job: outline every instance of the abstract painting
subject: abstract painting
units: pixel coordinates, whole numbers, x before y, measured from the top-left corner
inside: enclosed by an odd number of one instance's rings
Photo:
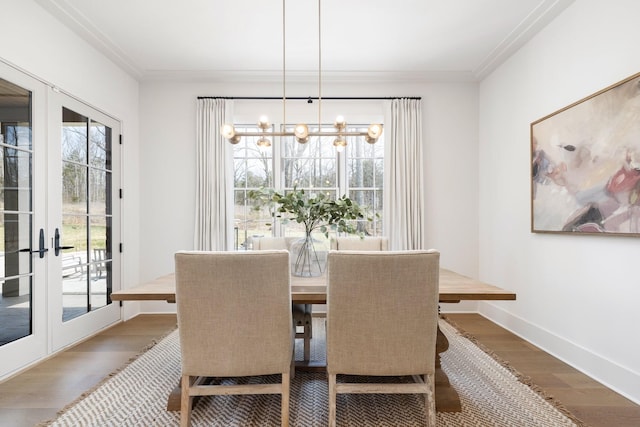
[[[640,72],[624,80],[536,121],[531,124],[531,196],[531,232],[640,236]]]

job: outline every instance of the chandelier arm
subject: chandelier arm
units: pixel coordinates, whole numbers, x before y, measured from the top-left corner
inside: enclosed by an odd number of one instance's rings
[[[329,131],[311,132],[311,131],[307,134],[310,136],[342,136],[346,137],[351,136],[366,136],[369,134],[367,132],[355,131]],[[295,136],[294,132],[279,131],[281,132],[236,132],[235,135],[239,137],[245,137],[266,136],[264,137],[273,136]]]

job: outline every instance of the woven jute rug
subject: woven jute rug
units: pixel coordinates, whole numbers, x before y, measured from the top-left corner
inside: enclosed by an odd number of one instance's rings
[[[519,374],[494,358],[442,318],[439,326],[448,339],[450,347],[441,357],[442,367],[461,398],[462,413],[437,413],[437,426],[544,426],[551,427],[584,425],[540,390],[527,383]],[[44,424],[48,426],[171,426],[179,424],[180,413],[165,410],[168,395],[178,383],[180,376],[180,356],[178,332],[174,331],[115,374],[60,412],[57,419]],[[424,399],[422,395],[338,395],[338,426],[424,426]],[[192,413],[192,426],[280,426],[280,397],[276,395],[207,397],[199,400]],[[290,426],[326,426],[328,417],[328,388],[325,374],[297,372],[291,386]],[[314,319],[313,359],[324,359],[324,319]],[[252,382],[276,382],[278,376],[265,376]],[[301,343],[296,343],[296,354],[301,355]]]

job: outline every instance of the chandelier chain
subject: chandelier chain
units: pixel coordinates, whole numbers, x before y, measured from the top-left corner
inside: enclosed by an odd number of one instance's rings
[[[318,0],[318,132],[322,131],[321,130],[321,126],[322,120],[321,120],[322,90],[322,48],[321,25],[321,0]]]

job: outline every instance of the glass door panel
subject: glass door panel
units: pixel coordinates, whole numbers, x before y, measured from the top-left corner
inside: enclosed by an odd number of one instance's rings
[[[32,334],[32,270],[30,250],[31,246],[32,216],[31,160],[32,156],[31,123],[31,93],[3,79],[0,84],[5,91],[0,102],[13,111],[0,113],[0,213],[1,238],[0,245],[2,291],[0,297],[0,319],[3,326],[0,330],[0,346]],[[8,104],[14,104],[12,109]],[[11,94],[16,95],[10,99]]]
[[[88,233],[88,152],[89,118],[62,107],[62,127],[61,138],[62,160],[62,230],[61,237],[62,257],[68,259],[77,259],[82,267],[79,275],[65,275],[64,270],[62,276],[62,321],[66,322],[90,311],[89,294],[89,282],[87,249]]]
[[[111,303],[110,294],[112,289],[111,250],[110,246],[112,230],[110,226],[112,177],[111,164],[111,128],[89,118],[68,108],[62,107],[62,220],[64,224],[62,238],[63,256],[78,260],[83,270],[81,274],[63,276],[63,322],[71,319]]]
[[[43,174],[35,175],[34,170],[45,170],[42,163],[35,163],[34,151],[43,152],[44,121],[34,122],[33,113],[36,108],[44,108],[44,86],[30,77],[0,63],[0,361],[0,379],[45,355],[47,350],[46,323],[44,300],[46,269],[46,247],[44,225],[44,201],[35,201],[36,187],[42,184],[46,178]]]
[[[58,233],[53,247],[60,256],[61,267],[59,275],[62,308],[57,311],[60,328],[54,328],[54,348],[65,345],[73,339],[80,338],[94,330],[119,319],[120,307],[112,303],[110,296],[116,282],[112,246],[115,233],[112,206],[119,196],[114,192],[113,150],[117,147],[111,142],[115,135],[119,135],[119,124],[95,110],[75,100],[54,92],[55,102],[50,106],[51,115],[58,120],[51,123],[51,133],[60,135],[58,147],[50,146],[50,153],[59,150],[59,156],[50,156],[50,168],[54,177],[50,185],[51,192],[61,194],[59,205],[52,207],[51,226]],[[51,313],[57,312],[54,306]]]

